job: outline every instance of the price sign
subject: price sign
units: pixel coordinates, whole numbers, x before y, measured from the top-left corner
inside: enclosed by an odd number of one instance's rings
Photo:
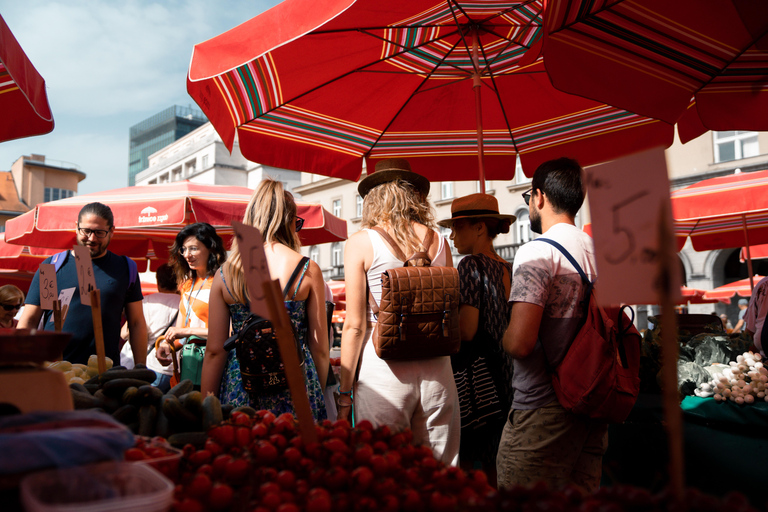
[[[41,302],[41,308],[47,310],[52,310],[54,307],[54,302],[57,298],[58,293],[55,266],[54,264],[40,264],[39,281],[39,290]]]
[[[96,287],[96,285],[89,248],[78,245],[74,246],[76,267],[79,287],[80,299],[81,303],[85,305],[91,306],[90,294]]]
[[[250,308],[253,313],[267,319],[271,319],[263,290],[263,283],[271,281],[269,270],[265,254],[262,235],[257,228],[233,221],[232,224],[237,241],[250,299]]]
[[[669,185],[663,149],[658,148],[589,168],[585,171],[598,274],[597,297],[602,304],[656,304],[663,293],[671,293],[675,299],[680,292],[680,268],[674,250],[676,246],[672,226]],[[662,245],[662,233],[666,238]]]

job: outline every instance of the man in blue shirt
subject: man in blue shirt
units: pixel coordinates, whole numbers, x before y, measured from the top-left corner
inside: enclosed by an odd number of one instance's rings
[[[92,261],[96,286],[100,290],[103,334],[106,356],[112,359],[115,365],[119,364],[121,316],[124,309],[130,333],[130,343],[134,353],[136,363],[145,363],[147,350],[147,331],[142,305],[142,295],[139,280],[135,278],[135,262],[125,257],[116,255],[107,249],[114,232],[114,219],[110,207],[100,203],[90,203],[81,208],[76,225],[77,243],[89,249]],[[67,251],[65,260],[56,272],[59,291],[74,288],[72,299],[68,306],[62,330],[73,335],[63,354],[63,359],[75,363],[87,364],[89,356],[96,353],[91,307],[81,304],[74,256],[73,251]],[[23,313],[17,328],[37,328],[44,313],[40,306],[39,269],[32,280]],[[53,330],[53,314],[47,314],[43,329]],[[44,262],[51,263],[52,257]]]

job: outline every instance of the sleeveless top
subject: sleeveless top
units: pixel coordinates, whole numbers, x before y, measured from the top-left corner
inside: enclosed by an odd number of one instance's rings
[[[287,312],[304,352],[304,375],[311,409],[315,420],[319,421],[327,418],[322,386],[320,384],[318,374],[307,343],[308,319],[306,308],[306,300],[296,301],[295,297],[300,287],[309,264],[308,260],[299,276],[296,286],[290,300],[284,302]],[[230,403],[236,406],[248,405],[258,410],[271,410],[276,416],[285,412],[295,414],[289,389],[273,395],[251,397],[242,386],[239,363],[236,354],[236,350],[231,350],[227,357],[227,363],[222,378],[219,396],[222,404]],[[249,305],[237,302],[228,305],[232,323],[233,332],[239,332],[250,312]],[[224,285],[231,297],[235,298],[226,282],[222,268],[220,274]]]

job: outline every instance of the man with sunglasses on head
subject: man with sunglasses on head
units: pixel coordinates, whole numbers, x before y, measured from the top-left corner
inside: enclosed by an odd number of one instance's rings
[[[133,261],[126,257],[117,255],[107,250],[114,231],[114,219],[110,207],[100,203],[89,203],[80,210],[76,225],[76,237],[78,245],[88,248],[91,256],[96,286],[100,290],[103,336],[106,355],[118,366],[120,359],[120,334],[122,314],[124,309],[129,329],[129,339],[135,358],[135,363],[145,363],[147,349],[147,331],[142,305],[143,297]],[[87,364],[89,357],[96,352],[91,308],[82,304],[80,298],[74,251],[66,251],[63,255],[65,259],[56,272],[58,291],[74,288],[74,293],[68,306],[62,330],[72,333],[72,338],[64,350],[63,359],[75,363]],[[40,308],[39,269],[31,283],[24,310],[18,328],[37,328],[44,316],[43,330],[54,330],[53,315]],[[54,257],[46,259],[43,263],[52,263]]]

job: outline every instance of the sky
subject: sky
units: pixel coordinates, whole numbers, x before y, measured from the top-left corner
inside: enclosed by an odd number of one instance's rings
[[[186,77],[194,45],[227,31],[277,4],[278,0],[0,0],[0,13],[32,63],[45,81],[55,127],[49,134],[0,143],[0,171],[8,171],[19,157],[32,154],[45,155],[48,160],[76,164],[87,177],[79,183],[79,194],[92,193],[127,186],[130,127],[173,105],[198,107],[186,91]]]

